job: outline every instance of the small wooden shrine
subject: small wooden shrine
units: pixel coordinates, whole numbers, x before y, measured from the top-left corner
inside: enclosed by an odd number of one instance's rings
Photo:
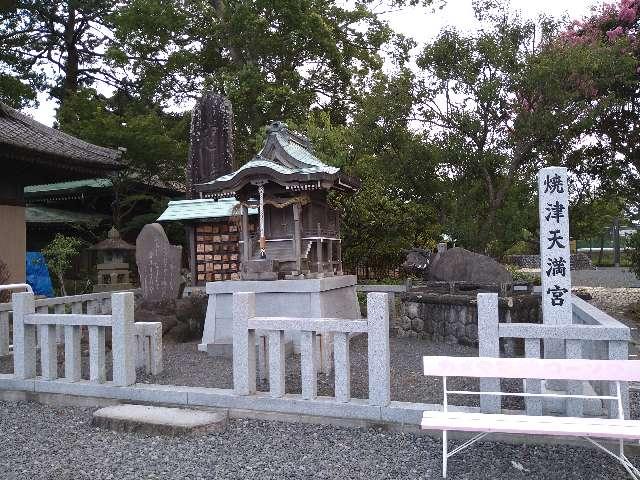
[[[312,145],[307,138],[288,129],[287,125],[281,122],[275,122],[267,129],[268,137],[261,151],[250,161],[239,169],[209,182],[196,185],[196,189],[206,198],[234,197],[239,203],[236,209],[240,219],[240,244],[241,264],[240,277],[244,280],[268,280],[302,278],[318,278],[342,274],[340,227],[338,214],[328,205],[327,196],[331,189],[353,192],[359,188],[359,182],[340,173],[340,169],[324,164],[314,155]],[[257,207],[259,214],[258,230],[254,233],[250,228],[249,211]]]

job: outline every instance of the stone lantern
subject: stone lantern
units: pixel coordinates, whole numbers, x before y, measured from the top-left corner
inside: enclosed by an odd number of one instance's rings
[[[131,281],[131,277],[128,259],[130,252],[135,250],[135,246],[128,243],[121,239],[120,234],[116,228],[112,227],[108,234],[108,238],[90,247],[90,250],[95,250],[98,254],[98,262],[97,266],[98,278],[97,284],[94,287],[94,292],[114,291],[132,289],[134,286]]]

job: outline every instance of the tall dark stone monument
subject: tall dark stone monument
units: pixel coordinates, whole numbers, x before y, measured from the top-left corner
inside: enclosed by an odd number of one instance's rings
[[[187,199],[199,198],[195,188],[196,184],[205,183],[231,172],[233,167],[233,113],[230,101],[223,96],[208,91],[197,102],[193,109],[192,116],[190,138],[190,148],[187,166]]]

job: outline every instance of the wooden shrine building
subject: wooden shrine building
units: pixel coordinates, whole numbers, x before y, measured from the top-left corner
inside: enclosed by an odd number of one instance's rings
[[[266,280],[304,278],[317,278],[342,274],[340,227],[339,216],[327,203],[328,192],[333,189],[350,192],[357,191],[359,182],[340,173],[340,169],[324,164],[314,155],[312,145],[306,137],[292,131],[283,122],[274,122],[268,129],[268,137],[261,151],[250,161],[234,172],[195,186],[204,198],[220,199],[226,197],[234,197],[239,203],[240,223],[240,278],[244,280]],[[258,228],[254,233],[250,227],[249,212],[251,208],[258,209],[259,217]]]
[[[0,258],[8,267],[10,276],[9,282],[24,282],[25,276],[26,232],[24,186],[90,178],[107,175],[119,168],[120,151],[96,146],[42,124],[0,102],[0,165],[2,172],[0,179]]]

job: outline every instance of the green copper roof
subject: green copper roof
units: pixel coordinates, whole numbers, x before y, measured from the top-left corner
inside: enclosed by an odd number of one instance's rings
[[[207,199],[198,199],[175,201],[170,201],[167,208],[162,214],[157,221],[175,221],[188,220],[207,219],[228,217],[232,215],[234,206],[239,203],[233,198],[223,198],[219,200]],[[258,213],[257,209],[251,207],[248,214],[253,215]]]
[[[308,187],[310,183],[316,188],[337,188],[355,191],[360,183],[342,175],[339,168],[327,165],[315,156],[311,142],[304,136],[290,130],[281,122],[273,122],[267,131],[268,136],[262,149],[255,157],[236,171],[220,177],[212,181],[196,186],[197,190],[209,194],[220,196],[238,191],[250,182],[267,180],[276,182],[288,187],[300,185]]]
[[[97,225],[104,221],[110,220],[109,216],[96,213],[87,213],[37,206],[26,206],[26,224],[64,224]]]
[[[25,194],[43,193],[48,192],[54,192],[83,189],[98,188],[109,188],[113,186],[111,180],[103,178],[96,178],[94,179],[80,180],[48,184],[27,186],[23,189]]]
[[[301,169],[305,169],[311,167],[315,167],[319,171],[330,173],[337,173],[339,168],[329,166],[316,157],[310,149],[311,147],[306,148],[296,141],[296,137],[278,132],[276,135],[280,144],[283,148],[285,152],[302,164]]]
[[[232,173],[218,178],[215,182],[224,181],[229,181],[243,171],[259,167],[265,167],[270,169],[283,175],[306,174],[322,173],[323,172],[333,174],[339,172],[338,168],[325,165],[320,162],[321,165],[311,165],[300,168],[292,168],[270,160],[259,155]]]

